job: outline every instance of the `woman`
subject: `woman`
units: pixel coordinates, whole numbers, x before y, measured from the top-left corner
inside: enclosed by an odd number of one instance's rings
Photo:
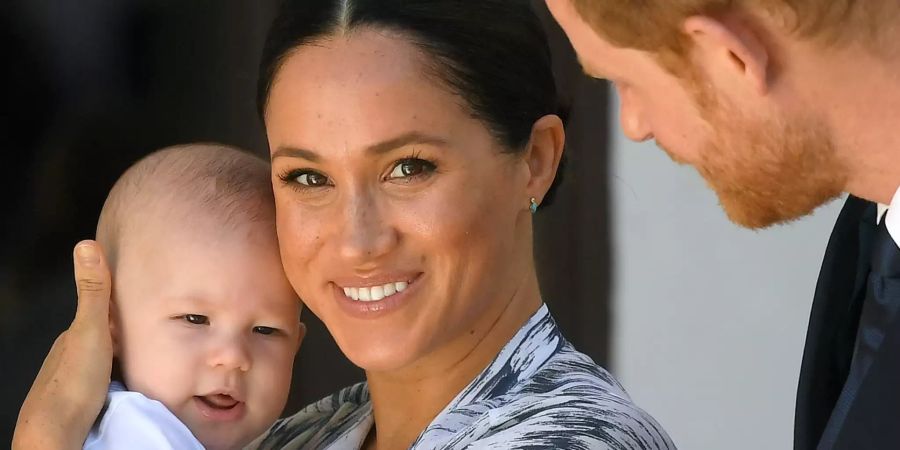
[[[563,150],[564,134],[545,36],[527,3],[504,0],[459,1],[345,0],[295,0],[285,2],[269,35],[263,57],[258,100],[270,143],[280,246],[287,276],[306,305],[325,323],[345,355],[366,371],[367,383],[349,387],[276,424],[253,445],[258,448],[600,448],[637,449],[675,448],[656,422],[633,404],[612,377],[564,340],[540,296],[532,255],[532,215],[551,190]],[[43,373],[29,398],[41,396]],[[66,359],[53,351],[47,365]],[[37,400],[24,408],[47,411]],[[63,429],[78,428],[62,420]]]

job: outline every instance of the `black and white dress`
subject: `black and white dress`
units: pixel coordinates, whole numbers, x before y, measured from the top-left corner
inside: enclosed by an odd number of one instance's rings
[[[449,449],[614,449],[640,450],[675,449],[674,444],[656,421],[633,403],[620,385],[610,374],[572,346],[562,335],[545,304],[527,322],[501,351],[491,364],[448,404],[409,448],[416,450]],[[342,390],[275,424],[249,448],[264,449],[359,449],[373,425],[373,412],[366,383],[360,383]]]

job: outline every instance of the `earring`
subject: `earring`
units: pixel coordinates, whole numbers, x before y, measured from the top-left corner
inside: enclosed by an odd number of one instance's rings
[[[533,215],[537,212],[539,206],[535,198],[531,196],[530,201],[530,210]]]

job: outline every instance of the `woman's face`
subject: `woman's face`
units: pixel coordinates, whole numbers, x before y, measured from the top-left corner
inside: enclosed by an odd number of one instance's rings
[[[505,153],[480,120],[474,119],[463,101],[426,73],[423,56],[400,36],[368,30],[299,48],[286,59],[274,82],[265,116],[271,150],[280,246],[288,279],[308,306],[326,325],[343,351],[354,363],[370,371],[392,371],[437,358],[460,358],[481,340],[513,298],[532,265],[527,162],[522,157]]]

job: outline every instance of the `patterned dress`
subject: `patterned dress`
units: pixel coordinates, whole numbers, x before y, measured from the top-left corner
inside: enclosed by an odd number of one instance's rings
[[[527,322],[500,352],[492,363],[452,400],[421,434],[410,448],[414,450],[450,449],[589,449],[666,450],[676,448],[667,434],[652,417],[632,403],[625,391],[611,375],[567,342],[544,304]],[[280,420],[248,448],[261,450],[276,449],[359,449],[373,425],[373,412],[366,383],[360,383],[325,398],[290,417]]]

